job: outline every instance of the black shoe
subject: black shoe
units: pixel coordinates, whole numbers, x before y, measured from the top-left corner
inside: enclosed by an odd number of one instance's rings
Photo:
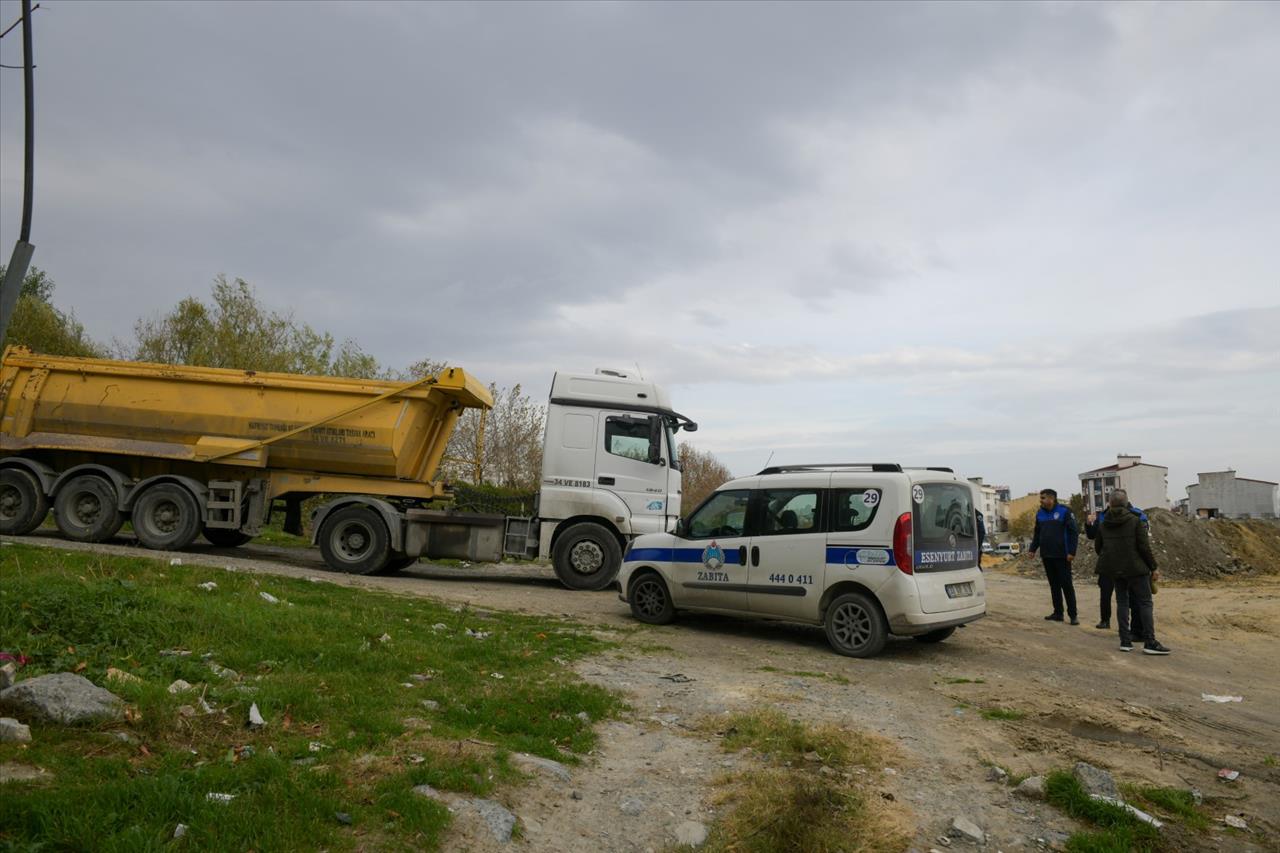
[[[1158,641],[1153,641],[1144,644],[1143,654],[1152,655],[1169,655],[1172,651],[1163,645]]]
[[[1110,624],[1109,620],[1101,620],[1094,628],[1105,630],[1110,628]]]
[[[1120,651],[1125,652],[1133,652],[1133,645],[1132,641],[1122,640],[1120,644]]]
[[[1043,618],[1047,621],[1064,622],[1064,617],[1060,614],[1052,614]]]
[[[1070,617],[1069,624],[1073,626],[1077,626],[1080,624],[1078,618],[1074,617]]]

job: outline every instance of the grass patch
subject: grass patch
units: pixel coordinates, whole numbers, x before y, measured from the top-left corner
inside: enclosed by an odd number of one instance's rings
[[[1142,806],[1148,811],[1157,810],[1164,813],[1160,817],[1168,816],[1178,819],[1189,828],[1199,831],[1207,830],[1210,824],[1209,820],[1196,806],[1194,797],[1190,791],[1176,788],[1145,786],[1122,785],[1121,790],[1126,800]]]
[[[583,711],[594,721],[614,715],[623,707],[615,695],[577,679],[568,662],[607,647],[586,631],[544,619],[451,609],[433,602],[298,580],[167,565],[154,561],[8,545],[0,551],[0,647],[32,658],[21,677],[74,670],[127,700],[130,721],[85,729],[32,724],[32,745],[0,744],[0,759],[44,767],[52,781],[7,787],[0,801],[0,848],[151,850],[167,846],[177,823],[187,824],[189,844],[212,850],[389,849],[438,847],[450,815],[442,806],[409,792],[413,784],[484,795],[518,777],[506,757],[522,750],[571,763],[597,743],[591,725],[575,717]],[[245,727],[250,703],[256,703],[269,724],[256,732]],[[195,685],[195,691],[172,696],[166,689],[177,678]],[[109,666],[125,671],[137,681],[106,681]],[[217,712],[189,712],[202,696]],[[231,804],[209,801],[208,793],[235,794]],[[352,826],[339,824],[336,812],[350,814]],[[196,584],[213,580],[217,589],[203,591]],[[280,599],[275,605],[259,597],[264,591]],[[466,630],[489,632],[483,640],[467,635]],[[188,655],[161,655],[162,650],[190,651]]]
[[[845,769],[858,765],[869,768],[882,767],[888,748],[882,741],[833,726],[807,726],[772,710],[730,716],[721,745],[728,752],[751,747],[764,764],[724,777],[717,801],[727,809],[714,825],[702,850],[723,853],[740,850],[749,853],[806,853],[810,851],[860,850],[875,853],[903,850],[910,836],[907,827],[876,796],[869,796],[854,780],[854,774]]]
[[[1069,853],[1152,853],[1159,849],[1159,836],[1156,830],[1117,805],[1092,799],[1072,774],[1062,771],[1054,771],[1045,778],[1045,790],[1048,801],[1072,817],[1093,824],[1100,831],[1075,833],[1068,840],[1066,848]]]
[[[959,677],[957,678],[948,678],[944,679],[944,683],[949,684],[984,684],[985,680],[980,678],[976,679],[972,679],[964,677]]]
[[[983,719],[992,720],[1017,721],[1024,718],[1025,713],[1016,709],[1000,708],[983,709],[980,713]]]
[[[1263,760],[1264,766],[1271,767],[1275,767],[1280,762],[1275,755],[1267,755]]]
[[[796,677],[828,680],[836,684],[847,685],[851,684],[850,680],[842,675],[825,672],[816,671],[794,670],[787,670],[771,666],[762,666],[757,668],[757,671],[775,673],[788,675]]]
[[[306,536],[297,536],[283,531],[280,523],[272,523],[264,526],[259,534],[252,540],[255,544],[259,544],[279,547],[298,548],[313,548],[310,538]]]

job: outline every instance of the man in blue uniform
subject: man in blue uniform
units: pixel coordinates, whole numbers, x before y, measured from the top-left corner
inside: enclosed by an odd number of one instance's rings
[[[1071,564],[1076,554],[1078,542],[1078,531],[1074,515],[1069,508],[1058,504],[1056,490],[1043,488],[1040,493],[1040,508],[1037,513],[1029,553],[1035,555],[1039,550],[1051,590],[1053,612],[1045,617],[1046,621],[1064,621],[1064,599],[1066,613],[1071,625],[1078,625],[1077,603],[1072,579]]]

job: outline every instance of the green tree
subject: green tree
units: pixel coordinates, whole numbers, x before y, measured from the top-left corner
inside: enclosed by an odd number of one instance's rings
[[[185,298],[164,316],[139,319],[135,325],[136,344],[129,354],[134,360],[271,372],[380,378],[387,374],[374,358],[349,339],[336,347],[332,334],[319,332],[289,315],[272,311],[262,303],[251,285],[240,278],[231,282],[221,275],[214,282],[209,304],[194,297]]]
[[[101,357],[104,353],[104,348],[88,337],[83,326],[71,311],[63,312],[53,305],[52,300],[55,284],[45,271],[33,266],[24,278],[18,299],[0,348],[10,345],[23,345],[44,354],[83,357]],[[4,277],[6,267],[0,264],[0,279]]]
[[[688,444],[682,444],[679,449],[682,479],[682,513],[686,515],[696,507],[717,488],[733,477],[728,468],[709,451],[702,451]]]
[[[1034,508],[1026,511],[1010,521],[1008,532],[1018,541],[1029,539],[1034,531],[1034,522],[1036,511]]]

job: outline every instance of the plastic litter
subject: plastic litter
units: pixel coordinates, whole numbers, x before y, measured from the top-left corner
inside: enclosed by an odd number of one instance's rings
[[[264,591],[259,593],[260,598],[268,603],[273,604],[279,604],[279,599],[269,593]]]
[[[212,591],[217,589],[217,583],[212,581],[208,581],[197,585],[197,587],[206,591]]]
[[[260,728],[265,726],[265,721],[260,712],[256,703],[252,703],[249,710],[248,719],[248,724],[250,728]]]
[[[390,641],[392,637],[387,633],[382,634],[377,640],[381,643],[386,643]]]
[[[496,672],[492,672],[491,677],[498,680],[502,680],[505,676],[503,674]]]
[[[1223,768],[1218,771],[1218,778],[1228,782],[1233,782],[1238,779],[1240,775],[1239,771],[1227,768]]]
[[[188,828],[186,824],[178,823],[175,828],[173,835],[173,839],[181,839],[186,835]]]
[[[1223,695],[1217,695],[1202,693],[1201,695],[1202,701],[1220,703],[1239,703],[1243,702],[1243,696]]]
[[[170,558],[169,565],[172,566],[180,566],[184,564],[181,558],[175,558]]]
[[[1237,829],[1246,830],[1248,826],[1247,822],[1238,816],[1229,814],[1224,816],[1223,821],[1226,825]]]
[[[211,792],[206,795],[207,800],[226,804],[232,802],[236,796],[235,794],[217,793]]]

